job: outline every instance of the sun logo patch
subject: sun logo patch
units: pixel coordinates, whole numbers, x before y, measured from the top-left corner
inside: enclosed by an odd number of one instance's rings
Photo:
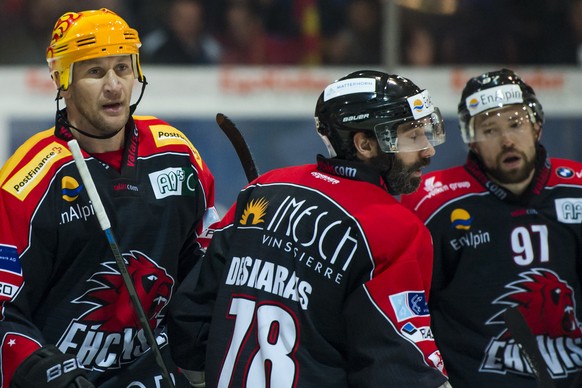
[[[470,99],[468,104],[469,108],[474,109],[480,104],[476,98],[471,98],[473,99]]]
[[[264,222],[264,218],[268,204],[268,202],[263,197],[258,199],[254,199],[248,202],[239,222],[243,225],[256,225]]]
[[[473,219],[469,213],[465,209],[457,208],[451,212],[450,218],[452,227],[459,230],[469,230],[471,226],[471,223]]]
[[[71,202],[75,201],[78,197],[83,188],[83,186],[79,184],[77,180],[70,176],[64,176],[61,181],[62,191],[62,197],[66,202]]]
[[[426,116],[434,112],[435,109],[429,92],[425,90],[420,93],[407,98],[407,102],[411,111],[413,118],[417,120]]]
[[[413,102],[413,109],[417,111],[422,111],[423,107],[424,109],[424,105],[422,101],[423,100],[418,99]]]

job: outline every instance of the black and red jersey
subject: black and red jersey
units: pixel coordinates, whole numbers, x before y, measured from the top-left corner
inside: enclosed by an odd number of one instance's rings
[[[240,192],[237,201],[217,226],[198,276],[194,272],[181,286],[170,309],[169,330],[174,358],[179,366],[191,370],[206,370],[206,386],[260,387],[438,387],[446,381],[444,367],[431,332],[427,301],[432,269],[432,247],[429,233],[421,221],[389,194],[379,173],[365,165],[320,157],[317,164],[285,168],[265,173]]]
[[[90,380],[100,387],[124,387],[133,382],[136,386],[155,387],[161,374],[153,359],[106,237],[100,226],[67,144],[72,135],[65,126],[57,126],[33,137],[23,144],[6,163],[0,173],[0,353],[2,386],[7,388],[14,370],[32,351],[46,344],[55,344],[61,351],[75,355],[89,372]],[[190,141],[177,129],[154,117],[135,116],[126,125],[126,139],[120,171],[88,154],[83,153],[111,224],[111,228],[152,328],[159,334],[162,350],[167,353],[167,337],[164,331],[167,306],[180,281],[202,255],[200,236],[203,230],[203,220],[214,221],[214,178]]]
[[[516,196],[488,179],[477,159],[471,153],[465,165],[426,174],[417,193],[401,197],[402,203],[416,211],[432,233],[435,250],[434,273],[430,301],[434,334],[454,387],[537,387],[531,368],[505,325],[503,313],[507,307],[516,306],[524,315],[536,339],[549,371],[557,386],[570,387],[573,379],[582,371],[582,332],[580,328],[582,313],[581,270],[582,264],[582,163],[556,158],[547,158],[544,149],[539,145],[536,174],[523,196]]]

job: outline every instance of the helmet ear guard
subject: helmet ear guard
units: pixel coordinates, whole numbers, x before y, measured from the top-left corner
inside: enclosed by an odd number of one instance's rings
[[[77,62],[95,58],[119,55],[131,55],[133,68],[136,79],[143,83],[145,79],[142,72],[139,60],[139,49],[141,45],[137,31],[132,29],[119,15],[105,8],[98,10],[65,13],[57,21],[54,27],[51,41],[46,53],[46,58],[52,78],[58,89],[67,90],[72,81],[72,65]]]
[[[316,131],[322,140],[328,152],[330,157],[333,158],[337,156],[337,154],[331,142],[330,137],[331,134],[328,127],[327,127],[321,122],[317,116],[313,119],[315,119],[315,125]]]

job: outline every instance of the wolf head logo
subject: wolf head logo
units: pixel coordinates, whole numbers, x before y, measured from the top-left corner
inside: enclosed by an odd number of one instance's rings
[[[81,318],[86,324],[100,325],[100,330],[114,332],[118,332],[125,328],[140,328],[139,321],[135,313],[129,293],[115,262],[102,263],[108,270],[103,272],[95,273],[89,280],[100,285],[88,291],[74,302],[86,302],[96,306]],[[139,298],[151,328],[155,328],[162,317],[161,312],[170,300],[174,283],[174,279],[162,268],[142,253],[137,251],[132,251],[123,255],[126,262],[128,272],[133,281]]]
[[[546,335],[551,338],[564,337],[576,338],[582,336],[580,325],[575,314],[575,304],[572,288],[554,272],[546,269],[534,269],[519,275],[523,278],[509,285],[516,291],[505,295],[498,301],[507,304],[516,305],[524,316],[534,335]]]

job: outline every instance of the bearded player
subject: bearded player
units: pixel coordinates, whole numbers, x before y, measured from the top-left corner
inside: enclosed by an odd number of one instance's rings
[[[509,307],[517,307],[524,316],[536,339],[550,375],[558,387],[569,387],[582,369],[581,294],[582,246],[582,163],[558,158],[550,158],[540,141],[544,119],[542,107],[533,89],[510,69],[500,69],[471,78],[463,90],[458,110],[461,133],[469,148],[465,165],[426,174],[417,192],[402,197],[402,203],[416,211],[431,231],[434,240],[435,258],[430,307],[435,338],[445,361],[452,385],[456,387],[537,387],[532,368],[505,325],[502,312]]]
[[[214,387],[291,388],[448,387],[446,372],[430,328],[430,316],[427,305],[432,266],[432,248],[430,234],[420,220],[394,198],[396,194],[414,191],[420,182],[421,170],[436,152],[434,147],[446,141],[440,110],[433,104],[429,92],[420,88],[407,78],[378,71],[363,70],[354,72],[327,86],[316,103],[315,118],[317,131],[327,146],[330,158],[318,154],[316,163],[277,169],[263,174],[244,189],[218,226],[202,264],[199,281],[192,272],[179,288],[170,311],[169,330],[172,355],[180,367],[199,374],[193,382]]]

